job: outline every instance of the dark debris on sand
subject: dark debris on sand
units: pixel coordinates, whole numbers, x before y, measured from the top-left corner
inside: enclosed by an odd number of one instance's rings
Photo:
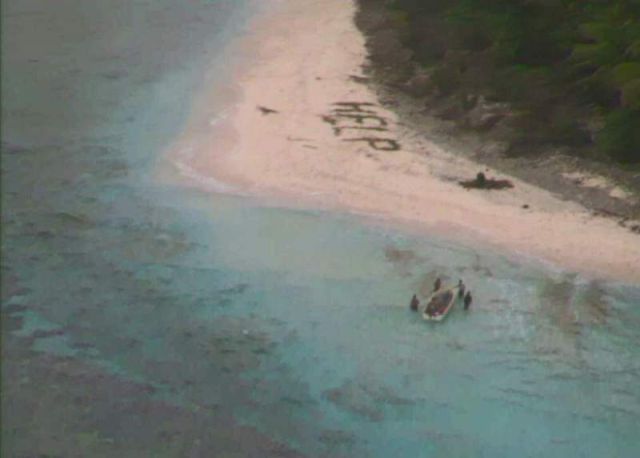
[[[263,115],[276,114],[278,113],[278,111],[264,106],[257,106],[257,108]]]
[[[513,183],[510,180],[500,179],[487,178],[483,172],[479,172],[473,180],[460,181],[459,184],[466,189],[473,189],[496,190],[508,189],[514,187]]]

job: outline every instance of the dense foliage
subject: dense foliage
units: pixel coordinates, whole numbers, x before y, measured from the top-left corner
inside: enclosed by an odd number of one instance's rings
[[[397,27],[402,29],[405,43],[413,52],[416,60],[431,71],[433,80],[443,94],[464,92],[485,94],[495,99],[509,102],[527,119],[528,125],[539,126],[538,140],[579,144],[594,143],[609,156],[625,162],[640,162],[640,0],[392,0],[391,5]]]

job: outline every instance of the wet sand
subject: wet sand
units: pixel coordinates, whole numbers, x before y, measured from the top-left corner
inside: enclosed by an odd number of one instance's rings
[[[336,0],[285,0],[274,10],[264,15],[250,28],[254,31],[236,49],[245,61],[236,67],[236,85],[228,88],[229,108],[222,119],[210,121],[205,130],[201,112],[209,96],[202,97],[183,136],[173,145],[169,154],[171,161],[191,172],[183,181],[193,181],[193,176],[225,183],[237,191],[270,197],[289,204],[346,210],[454,238],[462,242],[498,248],[512,254],[527,255],[588,276],[618,279],[633,282],[640,280],[640,238],[605,218],[595,217],[578,204],[560,199],[548,192],[507,176],[497,176],[514,182],[515,188],[501,191],[464,190],[457,182],[473,178],[481,169],[489,176],[497,175],[483,165],[461,158],[398,123],[395,114],[381,107],[373,90],[362,81],[362,67],[366,62],[364,39],[353,23],[355,3]]]

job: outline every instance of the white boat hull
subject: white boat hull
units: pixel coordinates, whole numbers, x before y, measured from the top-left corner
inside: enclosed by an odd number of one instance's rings
[[[454,286],[448,288],[442,289],[433,293],[429,300],[428,304],[422,314],[422,318],[427,321],[434,321],[438,322],[444,320],[458,300],[459,286]],[[440,296],[447,294],[449,292],[451,293],[451,297],[442,311],[436,314],[430,314],[426,312],[430,304]]]

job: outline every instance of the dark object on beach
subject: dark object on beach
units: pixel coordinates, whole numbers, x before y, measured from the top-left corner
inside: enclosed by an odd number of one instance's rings
[[[278,111],[262,106],[257,106],[257,107],[261,112],[264,115],[278,113]]]
[[[326,115],[322,115],[324,116],[321,116],[322,120],[327,123],[333,125],[335,125],[337,121],[335,118]]]
[[[419,300],[418,300],[416,295],[414,294],[411,300],[410,305],[410,309],[413,311],[417,311],[419,306]]]
[[[462,298],[465,292],[465,286],[461,279],[460,279],[458,283],[458,297],[461,298]]]
[[[472,297],[470,291],[468,291],[464,297],[464,310],[468,310],[472,302]]]
[[[523,204],[522,207],[524,209],[529,209],[529,205],[527,204]]]
[[[434,288],[433,290],[434,292],[439,290],[441,286],[441,280],[439,277],[435,280],[434,284]]]
[[[479,172],[474,180],[460,181],[459,184],[463,187],[467,189],[474,188],[474,189],[497,190],[510,188],[514,188],[512,182],[508,180],[499,180],[491,178],[487,178],[483,172]]]

